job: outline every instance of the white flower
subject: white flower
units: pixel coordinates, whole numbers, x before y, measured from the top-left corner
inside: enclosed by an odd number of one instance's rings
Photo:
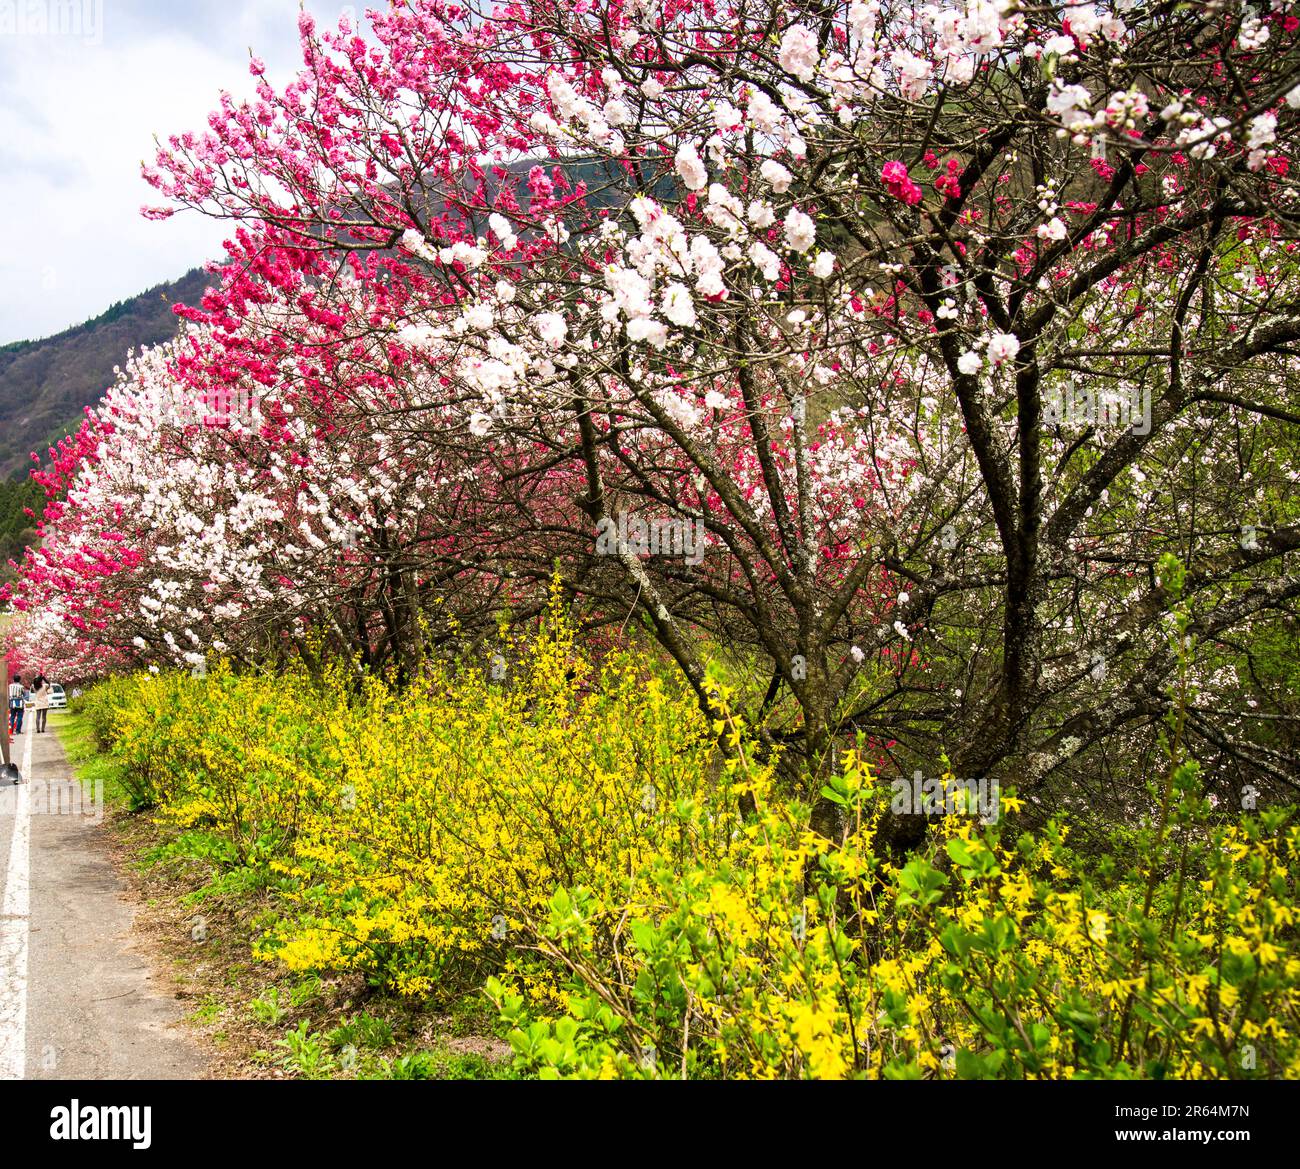
[[[680,327],[690,327],[696,323],[696,312],[690,290],[684,285],[676,282],[669,285],[664,294],[662,305],[663,314],[672,323]]]
[[[494,314],[491,306],[483,303],[467,306],[463,315],[465,323],[469,329],[479,331],[491,328],[494,322]]]
[[[665,389],[655,393],[654,399],[663,411],[678,425],[687,430],[695,428],[700,423],[701,413],[693,403],[674,391]]]
[[[703,235],[698,235],[691,238],[690,253],[696,275],[696,286],[700,293],[707,297],[726,296],[726,289],[722,278],[724,265],[720,254],[714,245]]]
[[[893,622],[893,628],[896,633],[905,640],[910,641],[910,635],[905,625],[901,621],[897,620]]]
[[[747,100],[747,116],[752,127],[762,133],[767,133],[777,128],[782,120],[782,111],[762,90],[752,89]]]
[[[477,437],[485,437],[491,428],[491,419],[487,414],[480,412],[476,412],[471,415],[469,426],[471,434]]]
[[[748,217],[753,226],[761,230],[771,226],[775,220],[775,215],[771,204],[758,200],[752,200],[748,208]]]
[[[613,295],[617,306],[629,317],[647,317],[653,310],[651,299],[651,286],[648,280],[637,271],[611,264],[605,271],[605,284]]]
[[[702,190],[707,184],[708,179],[705,167],[694,145],[690,143],[683,143],[678,149],[675,156],[676,169],[685,186],[692,191]]]
[[[998,333],[991,337],[988,346],[988,356],[996,364],[1000,364],[1006,360],[1012,359],[1018,354],[1020,346],[1018,338],[1010,334]]]
[[[811,267],[812,275],[819,279],[827,279],[833,274],[835,263],[835,257],[833,253],[821,250],[818,254]]]
[[[446,265],[461,263],[469,270],[473,270],[482,265],[487,259],[487,252],[483,249],[470,244],[464,241],[459,241],[449,247],[444,247],[438,251],[437,255],[439,260]]]
[[[611,99],[605,103],[602,109],[602,117],[607,124],[612,127],[618,127],[629,124],[632,119],[631,112],[625,103],[617,99]]]
[[[667,327],[662,323],[647,317],[633,319],[627,323],[626,329],[629,340],[634,341],[646,341],[657,350],[662,350],[667,342]]]
[[[899,593],[898,599],[899,605],[907,605],[910,601],[910,594],[905,591]]]
[[[555,244],[562,245],[568,241],[570,234],[566,226],[555,216],[549,216],[541,223],[542,232],[546,239]]]
[[[750,245],[748,254],[754,265],[768,282],[774,282],[779,278],[780,266],[779,258],[764,244],[760,241],[756,241]]]
[[[910,101],[919,101],[925,93],[927,81],[934,67],[929,61],[907,50],[899,49],[892,52],[890,60],[899,73],[900,91],[903,97]]]
[[[855,0],[850,5],[848,13],[848,20],[851,31],[860,39],[869,39],[875,32],[880,3],[865,3]]]
[[[855,645],[850,648],[850,655],[855,663],[861,663],[864,659],[865,655],[861,647]]]
[[[1238,35],[1237,44],[1240,49],[1248,52],[1261,48],[1269,40],[1269,27],[1256,17],[1243,22]]]
[[[1297,85],[1286,93],[1285,98],[1288,108],[1295,109],[1300,109],[1300,85]]]
[[[743,230],[742,216],[744,212],[743,204],[722,185],[715,183],[710,186],[708,195],[709,205],[705,213],[712,223],[725,229],[733,236],[739,235]]]
[[[499,214],[494,213],[489,216],[489,227],[493,234],[497,237],[505,251],[510,251],[514,249],[517,242],[517,238],[509,221]]]
[[[1087,89],[1077,84],[1065,85],[1058,78],[1053,81],[1053,86],[1046,103],[1048,112],[1058,117],[1065,128],[1073,130],[1077,127],[1086,128],[1092,124],[1091,116],[1086,112],[1092,100],[1091,95]]]
[[[539,110],[532,113],[529,118],[529,125],[532,130],[540,135],[547,136],[554,136],[559,130],[559,124],[547,113]]]
[[[431,348],[434,342],[444,336],[443,332],[430,326],[408,325],[399,330],[398,336],[402,343],[415,348]]]
[[[641,84],[640,89],[643,95],[650,100],[655,100],[662,96],[665,91],[664,87],[658,80],[653,77],[649,77]]]
[[[816,35],[812,31],[801,25],[793,25],[785,31],[780,43],[778,59],[782,69],[804,82],[810,82],[815,75],[819,57]]]
[[[737,131],[743,124],[743,115],[735,106],[728,102],[722,101],[715,106],[713,113],[714,122],[720,132]]]
[[[785,193],[790,187],[792,180],[792,175],[786,167],[772,159],[767,159],[760,165],[760,177],[769,184],[774,192],[778,194]]]
[[[728,404],[728,400],[725,395],[716,390],[710,390],[705,397],[705,404],[708,409],[715,410],[725,409]]]
[[[815,242],[816,233],[814,222],[809,216],[793,207],[787,214],[784,224],[784,233],[787,244],[793,250],[800,253],[808,251]]]
[[[427,260],[431,261],[436,258],[437,253],[428,243],[420,232],[414,229],[406,229],[401,238],[401,244],[408,251]]]
[[[1036,231],[1038,238],[1051,241],[1060,241],[1066,239],[1068,233],[1065,223],[1058,217],[1053,217],[1048,223],[1039,225]]]
[[[1254,118],[1250,124],[1247,145],[1249,149],[1253,150],[1270,145],[1276,140],[1277,116],[1271,112],[1265,112]]]
[[[559,348],[564,342],[567,336],[567,324],[562,314],[553,312],[539,314],[532,324],[540,339],[552,348]]]
[[[958,369],[962,374],[971,375],[978,373],[982,366],[982,360],[979,354],[969,349],[958,358]]]

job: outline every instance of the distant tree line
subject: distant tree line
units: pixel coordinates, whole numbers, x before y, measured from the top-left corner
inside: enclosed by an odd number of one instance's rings
[[[43,505],[41,489],[34,481],[26,480],[19,482],[0,482],[0,580],[9,581],[14,575],[8,561],[19,559],[23,548],[35,539],[36,518],[27,511],[37,514]]]

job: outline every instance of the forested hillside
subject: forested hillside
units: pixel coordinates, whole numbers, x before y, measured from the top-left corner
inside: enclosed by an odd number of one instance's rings
[[[196,268],[175,282],[159,285],[125,301],[119,302],[97,317],[48,339],[13,343],[0,347],[0,480],[25,476],[31,451],[41,452],[79,420],[83,408],[98,401],[113,379],[114,367],[123,363],[129,350],[168,339],[176,332],[176,319],[171,309],[177,301],[197,301],[208,281],[207,275]]]
[[[38,515],[42,493],[36,482],[28,480],[16,481],[0,481],[0,581],[7,581],[14,577],[8,561],[18,559],[23,548],[33,538],[36,519],[27,514],[28,510]]]

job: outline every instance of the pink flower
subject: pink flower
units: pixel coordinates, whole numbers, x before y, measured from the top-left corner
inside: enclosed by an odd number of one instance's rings
[[[887,187],[898,185],[908,179],[908,168],[900,161],[895,160],[886,163],[882,169],[881,177]]]
[[[818,41],[814,33],[802,25],[793,25],[785,31],[779,49],[779,61],[782,68],[788,73],[805,82],[811,81],[815,75],[819,59]]]
[[[882,181],[890,194],[908,205],[914,205],[920,202],[923,194],[920,187],[910,179],[906,165],[896,159],[885,164],[881,173]]]
[[[694,145],[690,143],[682,143],[676,152],[675,163],[677,172],[689,191],[698,191],[708,183],[707,171]]]

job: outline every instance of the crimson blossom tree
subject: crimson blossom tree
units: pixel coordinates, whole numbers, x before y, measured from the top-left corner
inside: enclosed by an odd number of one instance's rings
[[[710,655],[746,680],[750,722],[818,762],[847,731],[869,733],[890,768],[934,768],[943,750],[960,775],[1011,777],[1043,807],[1099,801],[1128,807],[1163,718],[1178,657],[1155,564],[1168,552],[1186,564],[1196,692],[1186,728],[1214,784],[1294,787],[1296,692],[1276,648],[1296,631],[1296,411],[1289,406],[1299,328],[1293,140],[1300,100],[1300,20],[1287,4],[1077,3],[731,0],[539,0],[494,6],[410,0],[326,32],[302,15],[303,71],[277,91],[254,58],[255,99],[224,99],[203,132],[170,139],[145,175],[169,203],[238,222],[228,271],[194,319],[239,347],[274,334],[283,352],[267,391],[318,399],[321,367],[349,354],[338,398],[367,444],[400,435],[382,474],[454,465],[463,505],[400,562],[418,581],[431,563],[480,596],[526,606],[554,569],[597,619],[623,622],[636,609],[705,703]],[[703,559],[598,532],[685,531],[701,525]],[[835,809],[819,804],[814,823],[830,832]]]

